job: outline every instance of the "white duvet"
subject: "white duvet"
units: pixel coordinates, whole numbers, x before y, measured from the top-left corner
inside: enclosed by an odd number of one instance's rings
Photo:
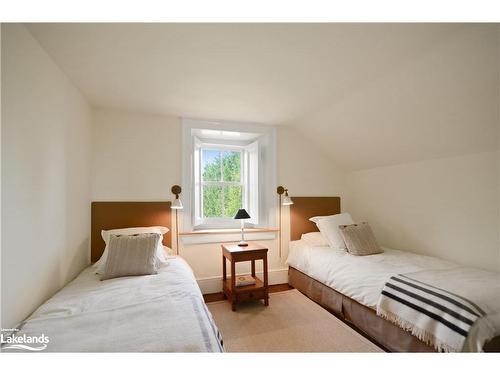
[[[36,336],[42,334],[50,338],[45,351],[62,352],[217,352],[222,350],[217,329],[206,306],[191,269],[183,259],[172,257],[159,271],[157,275],[126,277],[100,281],[93,267],[88,267],[74,280],[40,307],[22,324],[16,335]],[[2,351],[10,351],[4,346]]]
[[[303,240],[291,241],[287,262],[290,266],[331,287],[366,306],[375,309],[384,284],[390,277],[396,274],[413,272],[432,269],[445,269],[457,267],[455,263],[428,256],[419,255],[414,253],[384,248],[384,253],[367,256],[354,256],[343,250],[338,250],[325,246],[314,246]]]
[[[500,335],[500,298],[499,294],[499,274],[460,266],[458,264],[433,257],[402,251],[384,248],[384,253],[367,256],[354,256],[343,250],[338,250],[325,246],[316,246],[304,240],[290,242],[289,253],[287,261],[288,265],[306,274],[316,280],[332,288],[370,308],[375,309],[384,286],[391,276],[429,270],[450,270],[451,274],[462,276],[455,278],[456,284],[449,289],[469,290],[472,283],[478,291],[491,294],[491,311],[497,311],[482,322],[477,322],[463,350],[479,351],[484,341],[482,331],[495,332]]]

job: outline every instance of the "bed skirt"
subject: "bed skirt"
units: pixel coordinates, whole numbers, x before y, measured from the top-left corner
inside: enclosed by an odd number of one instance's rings
[[[410,333],[400,328],[389,321],[377,316],[375,310],[371,309],[344,295],[330,287],[289,266],[288,275],[288,283],[314,301],[319,304],[338,317],[353,326],[387,350],[393,352],[435,352],[434,348],[426,344],[418,339]],[[485,344],[484,351],[492,352],[496,352],[500,351],[500,336]]]

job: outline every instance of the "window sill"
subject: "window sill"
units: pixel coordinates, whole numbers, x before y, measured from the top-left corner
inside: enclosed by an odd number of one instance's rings
[[[181,237],[184,244],[192,244],[215,243],[238,241],[241,239],[241,229],[216,229],[212,230],[201,230],[189,232],[182,232],[178,234]],[[253,241],[254,240],[272,240],[276,238],[276,233],[279,232],[279,228],[249,228],[244,230],[245,240]]]
[[[210,234],[232,234],[234,233],[241,234],[241,228],[235,229],[211,229],[197,230],[189,232],[180,232],[179,235],[182,236],[205,235]],[[245,228],[244,230],[245,234],[250,233],[273,232],[277,232],[280,230],[277,228]]]

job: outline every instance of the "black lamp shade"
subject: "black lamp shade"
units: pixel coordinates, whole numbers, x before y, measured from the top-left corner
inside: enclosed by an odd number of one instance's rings
[[[250,216],[245,209],[239,209],[234,218],[235,219],[249,219],[250,217]]]

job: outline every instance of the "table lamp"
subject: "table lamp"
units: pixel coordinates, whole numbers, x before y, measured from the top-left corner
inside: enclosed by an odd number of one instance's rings
[[[244,241],[244,220],[250,218],[250,216],[245,209],[239,209],[234,218],[235,219],[240,219],[241,221],[241,240],[238,244],[238,246],[248,246],[248,243]]]

